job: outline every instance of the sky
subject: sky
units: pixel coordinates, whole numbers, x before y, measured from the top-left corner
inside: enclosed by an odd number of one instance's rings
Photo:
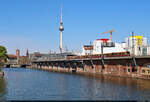
[[[79,51],[82,49],[82,45],[86,44],[90,44],[90,43],[97,39],[104,38],[110,38],[110,34],[101,34],[114,28],[114,30],[112,38],[114,42],[124,42],[126,37],[131,36],[131,32],[134,31],[135,35],[142,35],[148,38],[148,42],[150,39],[150,0],[0,0],[0,44],[6,47],[9,54],[15,54],[15,51],[17,48],[20,49],[22,55],[25,55],[26,50],[28,49],[29,53],[38,52],[45,53],[49,53],[50,51],[55,52],[53,51],[59,52],[60,36],[59,26],[60,24],[60,9],[62,3],[63,21],[64,28],[63,35],[63,42],[64,48],[66,48],[70,51]]]

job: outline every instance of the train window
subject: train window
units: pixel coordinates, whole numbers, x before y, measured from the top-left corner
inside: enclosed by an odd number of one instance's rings
[[[145,73],[145,70],[142,70],[142,73]]]
[[[150,73],[150,70],[148,70],[148,73]]]

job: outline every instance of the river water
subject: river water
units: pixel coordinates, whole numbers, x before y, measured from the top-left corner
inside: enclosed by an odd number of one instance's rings
[[[32,69],[18,68],[4,68],[3,70],[5,74],[4,78],[0,78],[0,100],[149,100],[150,102],[150,80],[133,79],[129,78],[124,78],[103,76],[95,77],[84,75],[72,74],[60,73],[45,71]]]

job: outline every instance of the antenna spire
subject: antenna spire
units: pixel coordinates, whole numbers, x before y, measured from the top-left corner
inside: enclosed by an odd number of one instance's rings
[[[61,23],[63,23],[62,16],[62,3],[61,6]]]

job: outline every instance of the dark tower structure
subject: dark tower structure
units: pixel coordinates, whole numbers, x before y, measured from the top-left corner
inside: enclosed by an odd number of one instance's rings
[[[20,50],[18,48],[16,51],[16,56],[19,57],[20,55]]]
[[[29,57],[29,53],[27,48],[26,55],[28,57]]]

